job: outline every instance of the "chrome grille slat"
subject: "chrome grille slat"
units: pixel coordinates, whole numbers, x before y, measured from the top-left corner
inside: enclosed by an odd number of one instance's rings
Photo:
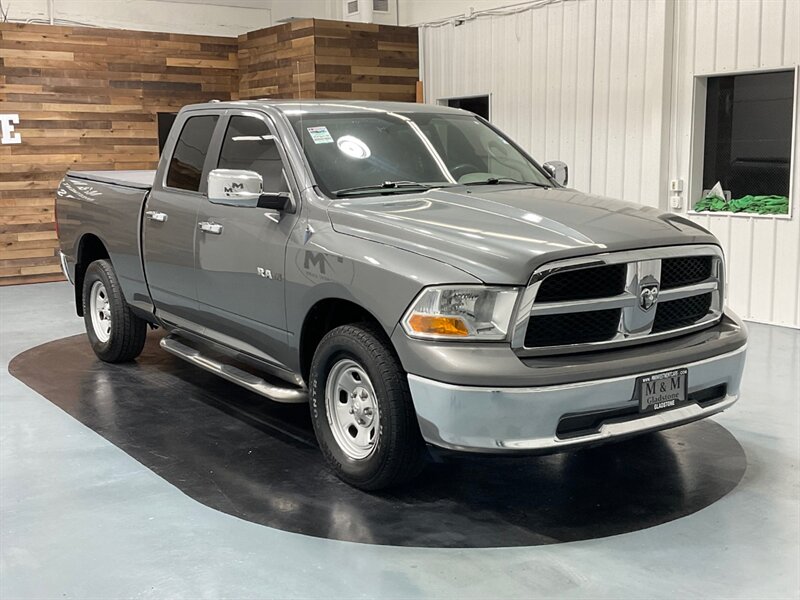
[[[664,290],[660,290],[658,299],[660,303],[683,298],[691,296],[700,295],[708,292],[712,292],[719,289],[719,283],[715,280],[709,280],[701,283],[680,287],[671,288]]]
[[[553,302],[536,302],[530,312],[534,315],[540,315],[557,314],[571,312],[583,312],[613,308],[636,307],[639,299],[629,291],[619,295],[609,297]],[[710,280],[697,284],[659,291],[659,303],[707,293],[718,289],[718,284],[716,280]]]
[[[721,250],[717,246],[699,245],[647,249],[604,254],[553,262],[540,267],[532,276],[520,302],[512,331],[512,346],[519,354],[528,356],[589,351],[660,340],[698,330],[711,325],[721,319],[724,284],[724,268]],[[562,276],[569,271],[601,268],[622,264],[627,265],[624,293],[611,296],[540,302],[537,298],[538,291],[547,278],[554,275]],[[608,339],[588,342],[558,344],[553,332],[559,316],[563,317],[565,340],[588,339],[579,332],[567,331],[569,327],[581,322],[573,313],[594,313],[608,319],[615,318],[617,308],[620,312],[615,334],[611,335],[613,323],[598,324],[598,328],[609,333]],[[643,286],[660,285],[662,262],[669,261],[670,272],[666,276],[675,283],[675,273],[681,271],[680,258],[693,257],[684,280],[688,285],[676,285],[659,291],[656,303],[648,311],[640,307],[640,294]],[[710,307],[705,315],[696,320],[694,313],[681,320],[681,314],[671,314],[683,307],[694,307],[695,312],[704,305],[690,299],[709,294]],[[538,336],[528,331],[529,325],[535,326],[537,322],[548,329],[547,335],[540,336],[550,345],[528,345]],[[653,327],[657,320],[658,305],[670,302],[670,321],[661,315],[656,332]],[[699,275],[708,275],[708,269],[700,270],[696,267],[703,264],[706,257],[711,261],[710,276],[698,282]],[[671,323],[679,325],[673,328],[664,328]]]
[[[610,297],[587,300],[580,300],[553,302],[538,303],[534,304],[531,312],[534,316],[578,312],[586,312],[606,309],[627,307],[636,303],[636,297],[627,292],[620,295]]]

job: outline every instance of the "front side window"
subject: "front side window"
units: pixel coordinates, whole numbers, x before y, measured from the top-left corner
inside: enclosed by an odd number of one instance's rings
[[[240,116],[233,116],[229,122],[223,143],[217,168],[254,171],[263,177],[263,189],[267,192],[280,192],[289,191],[283,172],[283,165],[276,141],[265,122],[259,118]]]
[[[794,71],[775,72],[709,77],[707,83],[702,196],[693,208],[698,211],[720,211],[768,214],[785,214],[789,212],[789,194],[791,146],[793,126]]]
[[[411,183],[434,187],[487,183],[527,182],[543,186],[553,185],[542,171],[504,137],[474,116],[443,113],[407,113],[376,112],[366,113],[292,115],[291,121],[319,185],[329,195],[346,195],[355,188],[373,187],[392,182],[407,186]]]
[[[200,191],[203,168],[209,145],[218,119],[218,115],[204,115],[189,118],[182,129],[170,162],[166,182],[167,187],[191,191]]]

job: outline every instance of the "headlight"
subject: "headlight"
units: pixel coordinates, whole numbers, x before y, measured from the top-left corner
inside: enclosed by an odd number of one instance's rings
[[[518,293],[518,288],[475,286],[438,286],[424,289],[412,304],[401,322],[408,336],[427,339],[454,339],[501,340],[506,338]]]

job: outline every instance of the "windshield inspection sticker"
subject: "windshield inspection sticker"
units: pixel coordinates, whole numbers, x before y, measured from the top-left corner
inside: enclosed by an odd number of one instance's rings
[[[319,126],[315,127],[308,127],[307,130],[315,144],[333,143],[334,141],[328,130],[326,126]]]

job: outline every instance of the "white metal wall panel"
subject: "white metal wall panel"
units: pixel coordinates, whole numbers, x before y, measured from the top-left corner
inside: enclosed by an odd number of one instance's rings
[[[565,0],[522,12],[421,29],[425,100],[491,93],[492,120],[540,160],[561,159],[571,166],[571,185],[585,191],[667,208],[668,180],[683,179],[689,191],[693,140],[695,75],[797,66],[800,61],[800,0]],[[792,219],[753,217],[688,215],[720,237],[729,261],[729,304],[745,318],[800,328],[800,203],[795,198]],[[800,122],[796,107],[792,196],[800,195]]]
[[[675,2],[675,61],[673,66],[675,93],[673,110],[674,144],[669,167],[671,176],[688,182],[687,203],[693,204],[699,183],[691,182],[691,139],[697,131],[693,124],[692,113],[695,108],[695,76],[780,68],[796,68],[800,60],[798,37],[800,30],[800,3],[795,0],[696,0],[696,2]],[[800,122],[797,97],[795,103],[794,159],[791,178],[792,218],[768,217],[689,215],[691,219],[711,230],[721,240],[727,256],[729,284],[728,303],[744,318],[800,328],[800,202],[796,201],[800,190]]]
[[[663,95],[663,20],[668,0],[645,2],[634,0],[570,0],[511,15],[471,20],[458,27],[452,24],[422,29],[423,65],[426,101],[433,102],[446,97],[491,93],[492,120],[540,160],[560,159],[570,164],[572,185],[580,189],[657,205],[662,148],[659,142],[663,102],[653,102],[648,94]]]

